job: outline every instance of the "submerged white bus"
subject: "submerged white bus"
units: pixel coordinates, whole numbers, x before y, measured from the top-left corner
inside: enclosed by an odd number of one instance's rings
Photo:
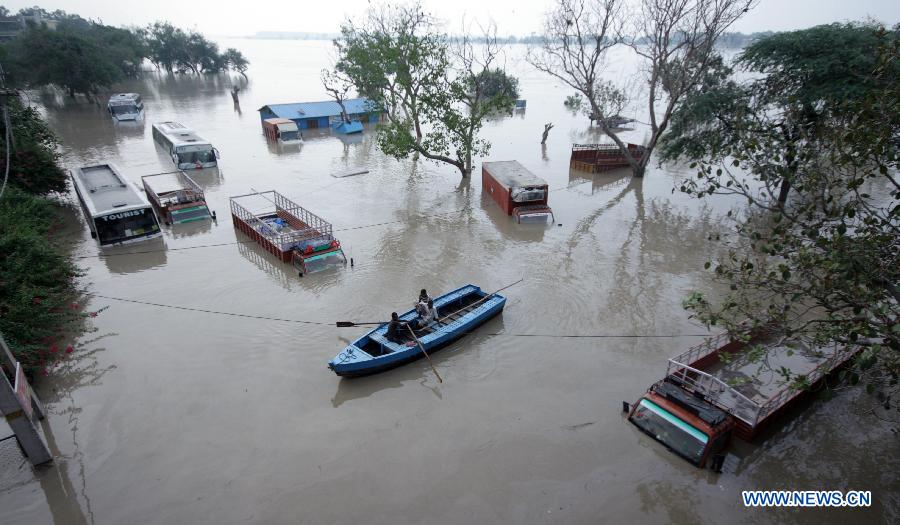
[[[141,196],[132,186],[127,183],[113,164],[101,164],[76,168],[70,174],[79,200],[90,228],[92,237],[96,238],[101,246],[106,246],[132,243],[161,236],[161,232],[157,219],[148,201]]]
[[[144,109],[142,98],[138,93],[121,93],[112,95],[108,102],[108,110],[113,117],[118,121],[135,120],[141,117]]]
[[[193,131],[179,123],[170,121],[153,124],[152,128],[153,138],[159,145],[165,149],[179,169],[187,169],[215,167],[219,156],[218,151],[207,141],[200,137]]]

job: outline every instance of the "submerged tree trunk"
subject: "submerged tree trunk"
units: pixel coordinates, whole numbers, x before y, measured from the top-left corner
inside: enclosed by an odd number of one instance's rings
[[[542,136],[541,144],[546,146],[546,142],[548,137],[549,131],[553,128],[553,124],[552,123],[548,123],[544,125],[544,130]]]

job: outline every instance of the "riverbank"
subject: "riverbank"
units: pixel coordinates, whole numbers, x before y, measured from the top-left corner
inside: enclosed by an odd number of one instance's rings
[[[64,232],[65,222],[73,220],[63,213],[63,197],[68,190],[66,173],[61,166],[57,138],[36,109],[24,104],[17,96],[3,100],[10,126],[0,125],[0,165],[5,176],[0,188],[0,330],[16,358],[32,377],[47,374],[50,368],[64,356],[74,350],[73,341],[82,333],[85,316],[77,287],[79,271],[74,262],[72,238]],[[5,165],[7,159],[6,144],[11,144],[9,170]]]
[[[60,203],[53,198],[31,195],[15,187],[8,187],[0,201],[0,330],[16,358],[31,376],[47,375],[54,364],[66,355],[74,351],[74,341],[83,331],[84,317],[76,282],[79,272],[72,258],[72,246],[60,236],[63,217],[60,211]]]

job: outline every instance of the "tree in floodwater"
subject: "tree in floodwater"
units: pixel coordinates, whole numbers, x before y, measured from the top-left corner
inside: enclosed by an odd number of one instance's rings
[[[163,69],[168,72],[214,73],[230,69],[236,71],[246,78],[246,71],[250,63],[237,49],[231,48],[220,54],[217,45],[199,33],[192,31],[185,31],[167,22],[157,22],[140,31],[148,48],[147,57],[158,69]]]
[[[224,60],[226,67],[237,72],[247,80],[246,72],[249,66],[249,62],[240,51],[234,48],[227,48],[222,56]]]
[[[456,167],[465,179],[471,174],[473,158],[487,153],[491,145],[477,136],[485,119],[491,113],[511,107],[517,93],[516,81],[495,65],[499,52],[495,31],[490,33],[477,51],[470,38],[464,38],[451,45],[450,39],[439,31],[435,20],[423,11],[419,3],[406,6],[390,6],[370,7],[363,22],[347,21],[342,27],[342,36],[334,42],[339,55],[334,72],[350,81],[360,95],[368,99],[387,116],[378,127],[378,145],[383,152],[396,158],[419,156]]]
[[[699,91],[674,115],[672,130],[679,132],[664,143],[666,156],[692,159],[698,170],[696,177],[683,181],[681,191],[700,197],[716,194],[734,194],[749,204],[747,209],[729,213],[736,232],[721,240],[728,248],[726,256],[706,264],[731,290],[722,300],[712,301],[695,292],[684,303],[703,322],[724,327],[736,337],[755,327],[774,325],[783,336],[778,342],[821,349],[858,352],[852,368],[842,373],[850,384],[863,383],[885,408],[895,407],[900,381],[900,181],[897,177],[900,152],[900,25],[890,30],[868,24],[835,24],[774,35],[751,44],[739,57],[738,65],[766,76],[740,83],[715,73],[706,91]],[[809,387],[807,378],[782,370],[784,378],[797,387]],[[765,347],[753,355],[764,364]]]
[[[540,44],[529,49],[528,60],[535,68],[560,80],[583,95],[589,105],[588,109],[603,131],[618,147],[629,164],[635,176],[643,176],[651,154],[668,125],[670,117],[698,82],[714,56],[714,47],[717,40],[741,15],[755,5],[756,0],[641,0],[633,11],[626,8],[624,0],[556,0],[555,6],[547,15]],[[608,51],[620,44],[628,45],[642,60],[646,76],[650,133],[644,155],[638,159],[634,158],[624,142],[612,131],[606,120],[621,111],[620,99],[624,92],[601,78],[605,71]]]
[[[344,123],[349,123],[350,119],[344,103],[350,90],[352,89],[353,85],[351,80],[335,71],[324,69],[320,73],[322,84],[325,89],[335,100],[341,108],[341,118]]]
[[[65,91],[72,97],[79,93],[92,96],[115,83],[138,74],[144,55],[143,43],[139,37],[127,30],[106,26],[81,19],[74,15],[70,15],[59,23],[56,29],[52,30],[45,25],[32,25],[3,46],[7,57],[11,83],[27,87],[56,86]]]

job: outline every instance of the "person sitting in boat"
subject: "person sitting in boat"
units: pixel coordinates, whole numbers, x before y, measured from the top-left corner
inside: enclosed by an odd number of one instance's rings
[[[398,314],[395,312],[391,312],[391,320],[388,325],[385,337],[388,341],[400,344],[404,342],[402,335],[406,333],[408,324],[405,322],[400,320]]]
[[[417,318],[409,322],[409,326],[414,330],[420,330],[424,328],[433,321],[435,320],[436,314],[432,300],[429,298],[427,302],[419,302],[416,306]]]
[[[429,298],[426,305],[425,310],[425,315],[421,315],[423,326],[426,326],[437,319],[437,312],[435,306],[434,308],[433,300]]]

